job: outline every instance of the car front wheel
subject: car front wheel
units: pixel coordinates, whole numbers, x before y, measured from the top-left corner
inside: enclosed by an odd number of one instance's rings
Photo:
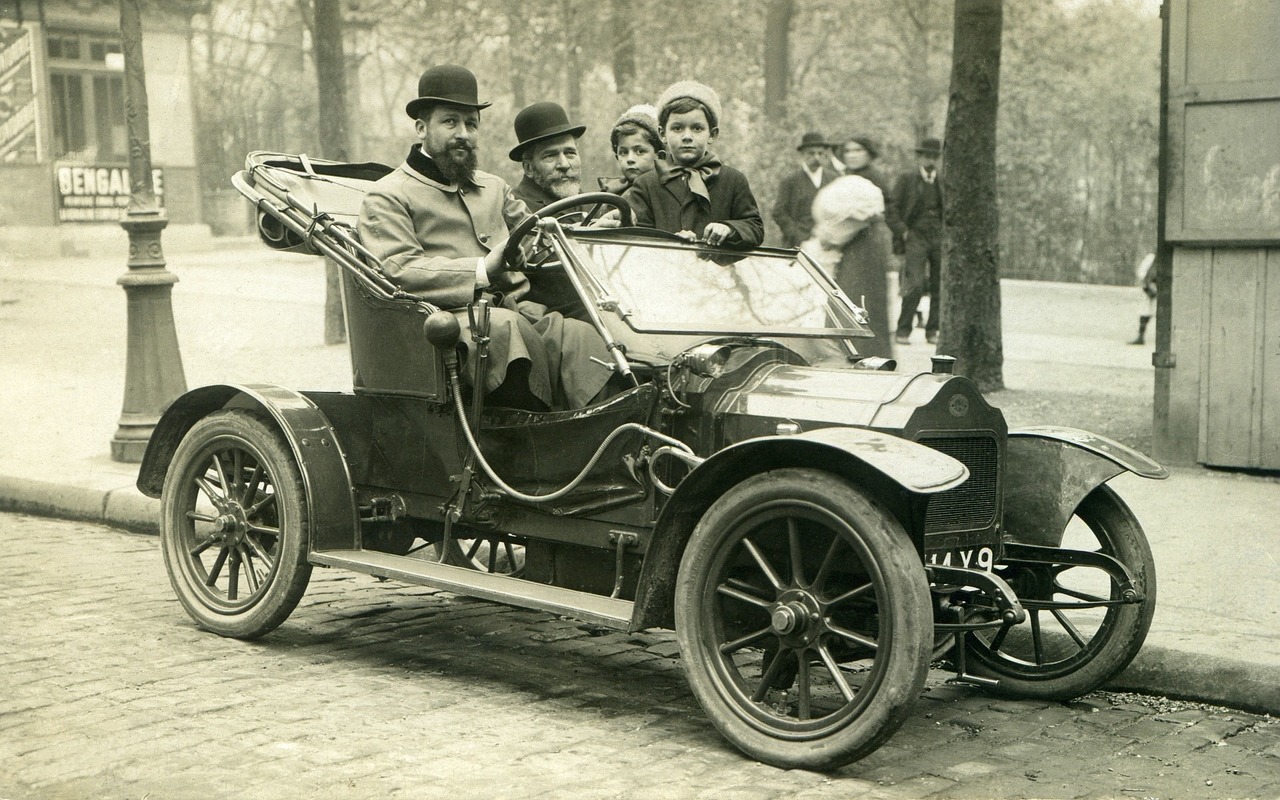
[[[1134,587],[1143,599],[1136,603],[1122,603],[1120,587],[1101,568],[1068,564],[1017,564],[997,569],[1011,585],[1028,612],[1026,622],[1010,628],[970,632],[965,638],[970,670],[975,673],[999,679],[998,692],[1015,696],[1062,700],[1083,695],[1099,687],[1125,667],[1141,648],[1155,612],[1156,578],[1153,558],[1143,531],[1128,506],[1106,485],[1094,489],[1077,507],[1065,531],[1061,547],[1105,554],[1121,562],[1134,578]]]
[[[932,621],[928,583],[920,557],[897,520],[863,491],[834,475],[810,469],[781,469],[754,476],[733,487],[710,507],[692,534],[680,566],[675,593],[676,633],[688,679],[705,712],[726,738],[753,758],[784,768],[833,769],[872,752],[903,723],[922,690],[932,647]]]
[[[252,639],[273,630],[291,614],[305,590],[312,570],[306,559],[308,523],[304,484],[293,454],[281,433],[264,418],[247,410],[223,410],[199,420],[182,440],[171,463],[162,494],[161,548],[171,584],[186,611],[201,627],[230,638]]]

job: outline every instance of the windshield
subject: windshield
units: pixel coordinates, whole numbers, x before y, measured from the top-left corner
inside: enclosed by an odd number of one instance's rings
[[[667,240],[619,239],[616,234],[608,239],[579,235],[570,239],[576,259],[587,271],[585,283],[602,307],[614,311],[636,332],[819,337],[871,337],[862,311],[847,300],[831,280],[806,257],[785,250],[756,250],[749,253],[735,253]]]

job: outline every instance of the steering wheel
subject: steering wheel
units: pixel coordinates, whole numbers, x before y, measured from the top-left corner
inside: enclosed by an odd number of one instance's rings
[[[603,192],[588,192],[552,202],[525,218],[512,229],[502,254],[503,263],[512,268],[519,264],[518,254],[523,240],[533,231],[539,220],[549,216],[556,216],[568,209],[589,205],[594,205],[583,221],[590,220],[602,206],[609,206],[619,211],[623,227],[629,227],[634,223],[630,204],[619,195]]]

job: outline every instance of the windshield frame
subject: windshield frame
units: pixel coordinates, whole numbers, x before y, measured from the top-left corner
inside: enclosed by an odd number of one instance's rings
[[[836,339],[871,338],[875,336],[865,322],[865,312],[848,298],[825,270],[805,252],[791,249],[768,247],[734,250],[683,240],[669,233],[641,228],[610,229],[570,228],[554,225],[551,238],[563,264],[576,272],[585,294],[584,301],[615,315],[636,333],[690,335]],[[646,322],[630,309],[623,307],[596,272],[601,267],[585,250],[584,245],[597,243],[655,249],[678,250],[713,257],[740,257],[757,256],[774,259],[784,259],[801,265],[813,283],[824,292],[828,312],[844,316],[843,325],[818,328],[747,323],[732,328],[695,323]]]

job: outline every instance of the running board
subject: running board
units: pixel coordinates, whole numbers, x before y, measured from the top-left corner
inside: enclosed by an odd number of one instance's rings
[[[605,627],[622,630],[628,629],[632,618],[633,602],[440,563],[433,561],[366,550],[325,550],[312,552],[308,558],[313,564],[350,570],[412,584],[428,586],[471,597],[568,616]]]

